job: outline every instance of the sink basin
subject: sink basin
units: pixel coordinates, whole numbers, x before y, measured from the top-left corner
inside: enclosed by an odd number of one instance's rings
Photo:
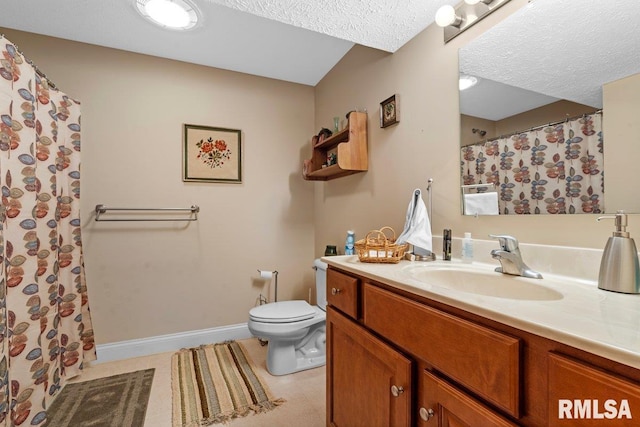
[[[476,269],[428,267],[408,268],[407,272],[412,278],[433,286],[450,289],[462,292],[507,299],[526,300],[558,300],[564,298],[561,293],[544,285],[547,279],[531,279],[494,272]]]

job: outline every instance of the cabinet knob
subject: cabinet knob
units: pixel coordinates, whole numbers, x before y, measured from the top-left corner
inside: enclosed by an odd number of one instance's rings
[[[427,409],[423,407],[421,407],[419,411],[420,418],[424,421],[429,421],[435,414],[432,408]]]
[[[395,397],[399,397],[403,392],[404,394],[404,389],[402,386],[398,386],[394,385],[391,388],[391,394]]]
[[[333,296],[334,295],[337,295],[341,293],[341,289],[337,288],[332,288],[331,292]]]

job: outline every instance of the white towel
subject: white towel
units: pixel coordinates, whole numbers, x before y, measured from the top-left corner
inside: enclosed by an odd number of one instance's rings
[[[476,193],[464,194],[464,215],[499,215],[498,198],[498,192],[488,192],[486,193]]]
[[[432,251],[432,238],[430,221],[426,207],[422,198],[420,189],[415,189],[407,210],[405,225],[403,231],[396,240],[397,244],[406,243],[411,243],[414,247],[414,253],[422,255],[426,255]],[[416,248],[423,249],[417,251]]]

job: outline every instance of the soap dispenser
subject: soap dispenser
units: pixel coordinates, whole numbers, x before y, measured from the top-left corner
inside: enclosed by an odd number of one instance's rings
[[[640,294],[640,268],[637,250],[634,241],[626,230],[627,224],[627,216],[623,211],[619,211],[614,215],[607,215],[597,218],[598,222],[602,219],[611,218],[615,219],[615,230],[612,237],[609,237],[603,253],[599,272],[598,287],[604,290],[632,294]]]

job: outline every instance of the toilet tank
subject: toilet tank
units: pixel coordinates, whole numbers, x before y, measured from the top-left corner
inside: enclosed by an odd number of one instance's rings
[[[327,264],[319,259],[314,260],[314,267],[316,272],[315,277],[316,275],[316,294],[317,306],[323,310],[327,311],[326,310],[327,301],[326,296],[326,278]]]

